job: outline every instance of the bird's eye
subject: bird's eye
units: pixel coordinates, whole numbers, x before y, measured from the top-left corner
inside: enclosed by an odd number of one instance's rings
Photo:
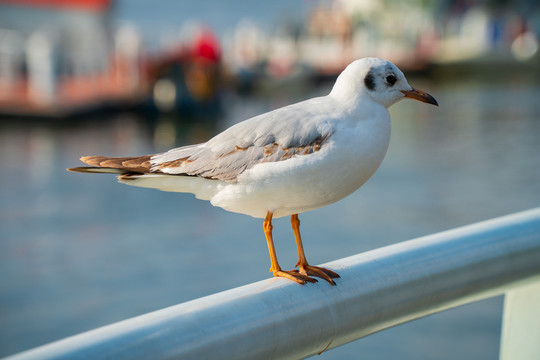
[[[392,75],[388,75],[385,79],[386,83],[390,85],[390,86],[394,85],[397,80],[395,76],[391,74]]]

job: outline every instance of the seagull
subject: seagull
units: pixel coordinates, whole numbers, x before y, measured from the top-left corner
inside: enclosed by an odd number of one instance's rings
[[[365,58],[354,61],[342,71],[328,95],[309,99],[262,114],[233,125],[206,142],[175,148],[163,153],[134,157],[84,156],[81,161],[91,166],[66,169],[74,172],[118,174],[119,183],[173,192],[192,193],[198,198],[229,211],[263,219],[263,227],[270,255],[273,276],[286,278],[301,284],[317,282],[316,277],[323,279],[334,285],[339,275],[330,269],[309,265],[305,255],[300,232],[298,214],[326,206],[344,198],[364,184],[374,173],[382,162],[389,145],[391,126],[388,108],[399,100],[410,98],[429,104],[438,105],[432,96],[409,85],[403,73],[391,61],[375,58]],[[283,270],[278,262],[272,235],[272,218],[290,217],[299,257],[295,270]]]

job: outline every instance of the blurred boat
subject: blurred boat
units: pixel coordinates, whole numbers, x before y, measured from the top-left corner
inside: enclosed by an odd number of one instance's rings
[[[5,28],[0,29],[1,44],[0,57],[0,115],[7,116],[54,117],[58,118],[78,115],[107,108],[125,107],[137,102],[144,96],[145,90],[144,80],[138,76],[139,44],[136,38],[127,46],[114,46],[115,35],[122,37],[126,32],[122,29],[116,34],[111,34],[110,13],[113,1],[107,0],[24,0],[22,1],[5,1],[0,6],[0,11]]]
[[[508,5],[490,5],[478,0],[463,2],[424,1],[406,2],[343,0],[317,3],[303,21],[297,24],[279,24],[274,33],[267,35],[253,22],[241,22],[227,40],[225,48],[225,63],[237,78],[240,89],[248,89],[270,83],[287,83],[288,79],[320,80],[337,76],[343,68],[355,59],[365,57],[379,57],[389,59],[407,73],[433,71],[444,72],[448,69],[463,68],[480,69],[486,66],[501,69],[515,68],[524,72],[538,70],[540,62],[538,17],[538,2],[522,2],[519,10]]]
[[[221,52],[219,43],[208,28],[197,34],[188,45],[181,44],[169,50],[150,55],[143,50],[141,37],[135,29],[126,24],[116,29],[112,24],[113,0],[31,0],[13,1],[7,0],[0,3],[0,23],[5,25],[0,30],[0,117],[72,118],[103,111],[118,111],[139,108],[161,111],[188,112],[192,114],[215,111],[219,102],[217,89]]]

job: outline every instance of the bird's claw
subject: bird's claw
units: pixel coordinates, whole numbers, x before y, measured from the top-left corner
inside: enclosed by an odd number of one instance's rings
[[[307,282],[314,283],[318,282],[319,281],[311,277],[306,274],[302,274],[297,271],[299,270],[292,270],[288,271],[280,270],[275,270],[277,271],[273,271],[274,276],[279,277],[283,277],[296,282],[302,285],[306,284]]]
[[[323,279],[327,281],[334,286],[337,284],[333,280],[333,278],[341,278],[338,274],[328,269],[320,267],[308,265],[303,265],[305,266],[300,265],[300,270],[292,270],[306,276],[315,276]]]

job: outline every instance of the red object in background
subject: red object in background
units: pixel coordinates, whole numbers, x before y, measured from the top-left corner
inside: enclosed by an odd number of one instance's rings
[[[217,63],[221,60],[221,49],[219,41],[211,30],[207,28],[202,28],[195,38],[192,45],[191,52],[194,59],[202,60],[206,60],[210,62]]]

